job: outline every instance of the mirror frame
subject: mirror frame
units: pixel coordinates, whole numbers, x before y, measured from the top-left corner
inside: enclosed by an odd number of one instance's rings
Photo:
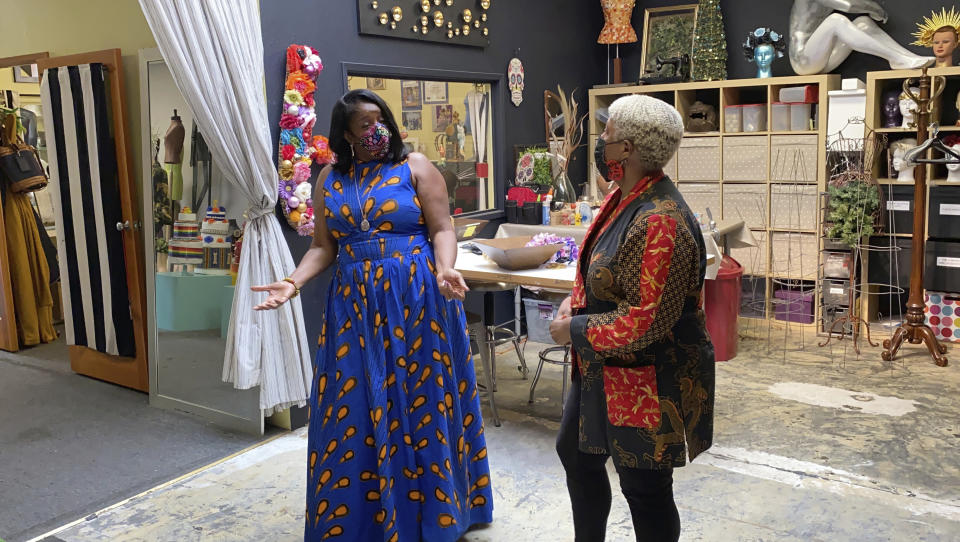
[[[493,197],[495,203],[490,209],[465,213],[461,216],[489,220],[495,220],[505,217],[505,197],[506,193],[505,182],[510,173],[509,161],[503,152],[506,140],[506,98],[508,89],[506,75],[495,73],[446,70],[415,67],[396,66],[341,62],[342,84],[342,94],[348,92],[348,77],[379,77],[395,79],[408,79],[491,84],[491,103],[494,109],[491,119],[492,125],[492,146],[487,152],[494,157],[495,180]]]

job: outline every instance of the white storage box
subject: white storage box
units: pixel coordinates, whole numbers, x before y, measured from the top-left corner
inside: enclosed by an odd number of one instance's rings
[[[724,126],[725,132],[732,133],[737,133],[743,131],[742,122],[742,106],[738,105],[732,105],[724,107]]]
[[[753,231],[752,233],[757,243],[757,247],[735,248],[730,248],[730,255],[743,266],[745,275],[755,275],[764,276],[768,271],[767,267],[768,257],[767,233],[764,231]]]
[[[816,234],[788,233],[773,232],[771,241],[772,255],[772,272],[774,276],[794,279],[815,280],[817,275],[818,263],[818,247]]]
[[[527,328],[527,336],[529,341],[538,343],[549,344],[555,344],[550,334],[549,329],[550,324],[555,318],[559,308],[559,303],[555,304],[549,301],[529,298],[523,298]]]
[[[720,137],[687,137],[682,139],[677,160],[678,166],[677,181],[716,181],[720,179]]]
[[[723,220],[743,220],[748,228],[766,228],[767,224],[768,198],[766,184],[723,184]]]
[[[824,262],[824,276],[830,278],[845,279],[850,277],[850,268],[852,260],[852,254],[848,252],[824,252],[823,260]]]
[[[791,108],[789,103],[782,103],[778,102],[772,104],[772,110],[771,131],[791,131]]]
[[[791,131],[806,131],[811,129],[812,117],[812,104],[806,103],[791,103]]]
[[[785,181],[817,183],[820,168],[819,159],[818,135],[776,135],[771,137],[771,158],[772,162],[771,181]]]
[[[707,220],[706,208],[709,208],[715,217],[720,216],[721,208],[721,196],[719,183],[679,183],[677,186],[683,198],[693,212],[698,213]]]
[[[781,88],[778,95],[780,102],[797,103],[814,103],[818,102],[818,94],[819,90],[818,85],[805,85],[803,86],[789,87]]]
[[[778,228],[800,230],[816,230],[818,204],[818,191],[816,185],[776,184],[771,184],[771,222],[773,228]]]
[[[737,136],[725,138],[723,144],[723,179],[727,181],[765,181],[768,177],[768,168],[769,156],[768,141],[766,136]]]
[[[766,105],[763,104],[742,105],[742,116],[743,132],[756,132],[765,131],[767,124]]]

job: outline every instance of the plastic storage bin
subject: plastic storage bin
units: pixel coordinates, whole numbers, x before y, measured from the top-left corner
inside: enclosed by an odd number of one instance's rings
[[[960,289],[960,242],[944,241],[935,241],[931,240],[926,243],[924,286],[927,290],[943,292],[950,292]]]
[[[839,306],[849,306],[849,281],[843,280],[830,280],[828,279],[823,281],[822,288],[823,301],[825,305]]]
[[[706,326],[715,348],[715,361],[726,361],[734,358],[737,354],[738,338],[738,330],[737,319],[741,302],[741,282],[744,269],[732,257],[724,256],[721,262],[716,280],[706,280],[704,288],[704,306]]]
[[[724,128],[727,133],[735,133],[743,131],[742,122],[742,106],[738,105],[732,105],[730,106],[726,106],[724,110]]]
[[[550,334],[549,329],[550,324],[555,318],[560,304],[544,300],[528,298],[523,298],[527,328],[527,336],[529,341],[546,344],[555,344]]]
[[[779,102],[802,103],[817,103],[819,98],[818,93],[819,90],[817,85],[806,85],[802,86],[781,88],[779,92]]]
[[[937,239],[943,239],[956,240],[960,239],[960,187],[954,186],[931,186],[929,193],[928,228],[928,236]],[[960,284],[956,287],[960,290]]]
[[[766,130],[766,104],[742,105],[742,120],[744,132],[760,132]]]
[[[848,252],[823,252],[824,265],[824,274],[826,277],[843,279],[849,277],[852,254]]]
[[[772,104],[772,109],[771,130],[776,131],[791,131],[791,106],[789,103],[777,102]]]
[[[780,301],[776,303],[775,312],[775,316],[776,320],[793,322],[805,324],[810,324],[814,323],[813,301],[814,293],[800,290],[781,289],[775,292],[775,297]]]
[[[808,103],[792,103],[790,107],[791,121],[791,131],[805,131],[811,129],[812,109],[812,105]]]

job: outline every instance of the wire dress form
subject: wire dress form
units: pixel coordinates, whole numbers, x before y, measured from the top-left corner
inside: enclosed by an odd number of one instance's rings
[[[828,150],[829,186],[834,189],[852,188],[859,184],[861,189],[846,191],[853,196],[842,203],[838,193],[836,207],[830,201],[829,192],[823,199],[822,212],[824,219],[824,247],[846,247],[849,251],[846,297],[832,295],[829,289],[823,294],[823,314],[837,315],[827,330],[827,338],[819,346],[826,347],[835,337],[838,341],[849,335],[856,354],[861,354],[859,339],[863,333],[869,346],[876,347],[880,345],[872,341],[869,322],[862,317],[859,300],[865,295],[899,295],[905,291],[899,285],[899,278],[892,278],[889,283],[871,283],[858,274],[865,257],[869,259],[871,253],[889,252],[891,262],[898,262],[895,252],[900,248],[892,242],[885,246],[871,244],[870,238],[881,228],[883,192],[873,174],[873,165],[886,147],[886,136],[864,126],[862,138],[845,137],[842,131],[831,138]],[[841,203],[847,206],[845,215],[859,218],[854,221],[845,241],[830,234],[835,231],[834,222],[838,217],[832,216]],[[826,285],[827,280],[839,278],[826,267],[829,252],[825,250],[824,264],[820,266],[822,284]],[[863,118],[850,119],[849,124],[863,124]],[[894,275],[898,266],[893,263]],[[851,244],[850,239],[857,240]]]

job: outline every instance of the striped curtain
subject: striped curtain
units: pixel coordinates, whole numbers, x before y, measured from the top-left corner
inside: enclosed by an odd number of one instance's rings
[[[110,130],[104,67],[98,63],[48,69],[43,74],[41,92],[48,147],[48,160],[56,220],[57,246],[62,288],[66,343],[70,345],[84,346],[107,354],[134,357],[135,349],[126,278],[126,268],[121,234],[115,226],[122,218],[115,150]]]

